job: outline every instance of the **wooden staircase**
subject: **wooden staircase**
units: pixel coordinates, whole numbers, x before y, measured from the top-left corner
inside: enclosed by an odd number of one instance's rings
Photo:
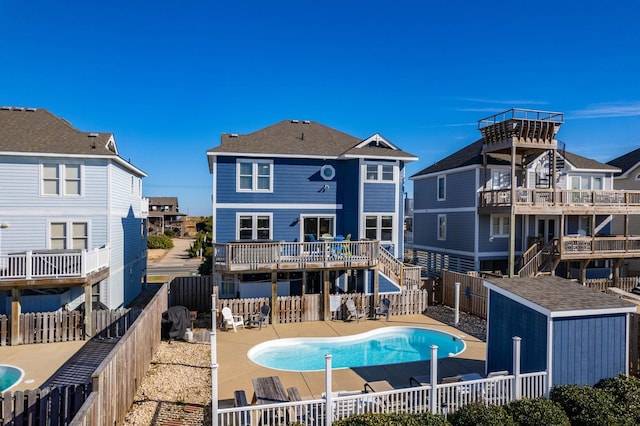
[[[406,264],[399,260],[383,247],[379,247],[378,264],[379,271],[387,277],[388,277],[391,282],[402,288],[417,288],[420,286],[421,276],[421,267],[413,265]]]
[[[535,243],[525,252],[520,260],[521,267],[518,272],[518,277],[532,277],[542,275],[550,275],[553,266],[554,256],[554,248],[556,245],[556,240],[553,240],[539,248],[539,244]]]

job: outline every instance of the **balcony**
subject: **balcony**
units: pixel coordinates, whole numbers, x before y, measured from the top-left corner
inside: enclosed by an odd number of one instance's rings
[[[513,204],[516,208],[516,214],[546,213],[555,214],[582,214],[595,211],[601,214],[640,214],[640,191],[612,190],[563,190],[516,188],[516,198]],[[511,189],[502,189],[500,190],[489,190],[480,192],[479,205],[479,213],[497,213],[512,205],[511,194]]]
[[[17,286],[36,287],[65,287],[96,282],[108,276],[108,269],[110,262],[110,247],[96,248],[92,250],[37,250],[0,256],[0,288],[12,288]]]
[[[598,259],[640,257],[640,236],[626,236],[614,235],[600,236],[596,235],[595,237],[587,236],[564,236],[560,239],[559,246],[561,260]]]
[[[312,270],[358,268],[369,268],[377,265],[380,247],[380,241],[348,241],[304,242],[265,242],[245,241],[222,244],[214,244],[214,269],[218,272],[278,271],[287,270]]]

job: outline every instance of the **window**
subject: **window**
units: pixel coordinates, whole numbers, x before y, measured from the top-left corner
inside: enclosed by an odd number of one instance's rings
[[[42,195],[81,195],[81,164],[42,164]],[[61,183],[61,176],[65,177]]]
[[[84,250],[88,249],[88,224],[85,222],[52,222],[50,225],[50,248],[52,249],[65,250],[69,248],[73,249]]]
[[[501,189],[510,189],[510,171],[492,171],[492,189],[496,190]]]
[[[510,230],[510,217],[507,215],[491,215],[491,237],[508,237]]]
[[[445,214],[441,214],[439,215],[438,216],[438,231],[437,229],[438,236],[438,240],[446,240],[446,216]]]
[[[603,188],[603,181],[602,177],[593,177],[593,181],[592,186],[593,190],[602,190]]]
[[[366,181],[387,182],[394,182],[394,166],[391,164],[366,164]]]
[[[237,221],[237,235],[239,240],[271,240],[271,214],[239,214]]]
[[[323,165],[320,170],[320,174],[323,179],[326,180],[332,180],[335,176],[335,170],[333,166],[329,165]]]
[[[442,201],[446,199],[446,176],[442,175],[444,176],[438,176],[437,179],[437,197],[438,201]]]
[[[365,218],[365,237],[372,240],[389,241],[393,241],[393,216],[389,215],[367,215]]]
[[[237,160],[237,191],[260,192],[272,192],[273,180],[273,175],[272,173],[273,165],[272,161],[244,160]]]
[[[325,217],[317,216],[309,216],[303,218],[303,223],[304,241],[311,241],[311,234],[317,240],[325,234],[334,235],[335,230],[334,223],[334,217],[332,216]]]

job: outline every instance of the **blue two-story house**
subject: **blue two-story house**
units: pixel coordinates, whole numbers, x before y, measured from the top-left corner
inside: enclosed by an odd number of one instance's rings
[[[618,276],[623,260],[640,256],[640,238],[630,232],[629,218],[640,212],[640,191],[620,191],[614,189],[614,175],[619,168],[568,152],[555,137],[565,119],[563,113],[513,109],[480,120],[478,125],[482,138],[423,169],[410,177],[414,182],[414,210],[413,237],[417,260],[427,275],[437,276],[443,268],[458,272],[483,271],[522,277],[556,273],[561,276],[580,279]],[[624,225],[615,235],[612,226],[614,217],[619,217]]]
[[[403,277],[403,259],[404,180],[406,163],[418,158],[401,150],[378,133],[362,140],[316,122],[303,120],[286,120],[249,134],[222,134],[220,145],[207,151],[210,172],[212,176],[214,271],[220,282],[220,297],[249,297],[330,292],[371,292],[398,291]]]

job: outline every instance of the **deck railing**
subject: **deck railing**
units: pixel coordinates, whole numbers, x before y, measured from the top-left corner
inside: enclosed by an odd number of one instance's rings
[[[242,270],[284,269],[304,268],[311,263],[314,267],[349,266],[372,266],[377,264],[379,251],[379,241],[324,241],[320,242],[237,242],[221,244],[214,244],[214,269],[231,271]]]
[[[501,376],[461,382],[435,385],[436,398],[432,398],[432,385],[365,393],[359,391],[345,392],[332,392],[329,407],[326,398],[289,402],[218,409],[218,424],[232,426],[254,424],[293,423],[305,425],[330,425],[332,421],[346,418],[352,415],[370,412],[375,413],[407,412],[411,413],[430,412],[437,414],[449,414],[472,402],[481,402],[487,404],[504,405],[516,399],[541,397],[547,395],[546,372],[535,372],[526,374]]]
[[[24,253],[4,255],[0,255],[0,280],[4,280],[77,277],[85,277],[89,274],[102,268],[109,266],[110,250],[108,246],[101,248],[96,248],[92,250],[78,250],[60,251],[56,250],[28,251]]]
[[[564,236],[560,238],[561,255],[563,258],[575,256],[578,257],[586,255],[603,254],[636,254],[640,255],[640,236]]]
[[[640,206],[640,191],[614,190],[564,190],[517,188],[516,193],[515,205],[526,206],[606,206],[611,207],[636,206]],[[488,207],[509,206],[512,204],[511,195],[511,189],[501,189],[499,190],[488,190],[480,192],[480,207]]]

